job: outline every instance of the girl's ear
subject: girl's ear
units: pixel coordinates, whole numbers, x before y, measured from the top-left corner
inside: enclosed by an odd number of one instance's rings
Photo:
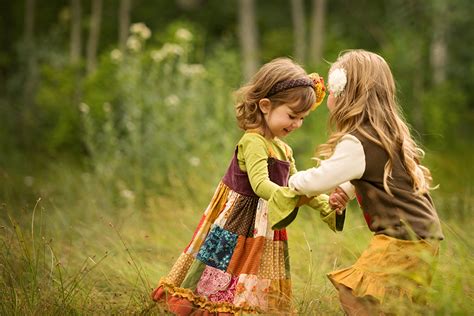
[[[268,114],[272,108],[272,104],[270,100],[268,98],[264,98],[260,100],[258,104],[260,109],[264,114]]]

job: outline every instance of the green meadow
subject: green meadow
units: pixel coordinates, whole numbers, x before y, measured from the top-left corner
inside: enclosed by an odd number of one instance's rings
[[[445,235],[426,305],[394,304],[390,310],[397,315],[473,315],[474,308],[474,170],[473,166],[474,78],[472,1],[339,1],[229,1],[226,5],[214,0],[145,1],[133,0],[108,1],[52,0],[45,4],[32,0],[2,3],[0,42],[9,44],[0,52],[0,213],[0,315],[126,315],[130,314],[161,315],[166,313],[151,300],[151,291],[168,271],[188,243],[218,183],[227,168],[241,133],[234,117],[234,92],[248,77],[247,66],[258,65],[280,56],[291,56],[308,70],[326,76],[331,63],[343,49],[362,48],[382,54],[390,65],[396,80],[399,102],[415,137],[427,154],[422,163],[431,169],[437,189],[432,192]],[[325,273],[352,265],[372,239],[356,201],[348,205],[344,232],[331,232],[312,209],[303,207],[295,221],[287,228],[295,307],[300,315],[343,315],[336,292]],[[286,140],[293,149],[298,169],[312,168],[314,149],[328,137],[328,112],[325,102]],[[326,3],[322,15],[311,14],[310,7]],[[256,26],[243,32],[240,26]],[[325,23],[314,23],[314,19],[324,19]],[[103,3],[102,12],[96,5]]]
[[[206,198],[210,198],[213,182],[204,175],[190,175],[171,197],[149,195],[142,206],[138,206],[133,192],[123,192],[111,199],[111,188],[99,178],[75,166],[54,163],[28,181],[35,182],[26,188],[25,178],[3,173],[4,193],[13,198],[16,194],[27,196],[21,202],[10,200],[3,202],[1,210],[0,287],[1,315],[70,314],[133,314],[160,315],[164,312],[150,300],[150,292],[161,276],[166,274],[191,237],[206,204]],[[295,221],[288,229],[294,297],[294,303],[300,314],[307,315],[341,315],[337,294],[325,275],[329,271],[351,265],[366,247],[371,237],[357,205],[351,203],[347,211],[346,225],[343,232],[335,233],[329,230],[312,209],[303,208]],[[441,216],[446,239],[441,244],[439,261],[432,285],[428,292],[428,303],[422,306],[397,306],[399,314],[442,315],[469,315],[473,308],[473,235],[470,229],[474,223],[472,218],[473,200],[469,192],[443,196],[441,188],[433,193]],[[216,169],[215,175],[222,172]]]

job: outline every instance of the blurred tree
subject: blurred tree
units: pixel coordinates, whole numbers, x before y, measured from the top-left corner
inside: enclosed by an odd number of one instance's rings
[[[126,52],[125,51],[127,38],[128,38],[130,22],[131,0],[120,0],[119,17],[119,48],[122,53]]]
[[[26,53],[26,81],[24,85],[23,98],[24,96],[24,104],[26,109],[30,110],[33,102],[35,85],[36,85],[37,71],[35,48],[34,30],[35,22],[35,0],[26,0],[25,4],[24,31],[24,50]]]
[[[256,72],[258,63],[257,27],[255,17],[255,5],[254,0],[239,0],[239,35],[242,53],[243,73],[244,79],[247,80]]]
[[[90,25],[88,41],[87,48],[87,73],[91,73],[95,70],[97,61],[97,52],[101,26],[102,8],[103,0],[92,0]]]
[[[293,26],[294,46],[294,57],[298,62],[303,63],[305,62],[306,46],[306,39],[305,18],[303,0],[291,0],[291,6]]]
[[[72,16],[71,21],[70,49],[70,60],[72,64],[77,64],[80,60],[82,47],[81,38],[81,19],[82,13],[81,0],[71,0],[71,12]]]
[[[313,0],[312,3],[311,26],[310,39],[310,59],[312,62],[312,64],[317,64],[321,63],[322,53],[323,53],[325,26],[326,4],[326,0]]]
[[[203,4],[203,0],[176,0],[177,3],[179,7],[185,10],[194,10],[198,8]]]
[[[432,2],[433,8],[432,22],[433,28],[430,51],[430,61],[432,70],[433,82],[436,85],[443,83],[446,79],[447,55],[446,30],[449,26],[450,22],[449,19],[449,15],[446,15],[447,3],[443,0],[436,0]]]
[[[474,76],[472,50],[469,44],[474,41],[474,21],[470,13],[474,11],[474,2],[469,0],[446,1],[396,0],[379,1],[369,0],[352,1],[340,0],[276,0],[270,1],[230,0],[223,3],[217,0],[177,0],[173,1],[119,0],[82,1],[78,0],[49,0],[39,7],[36,0],[0,1],[0,44],[0,83],[0,112],[5,113],[0,120],[4,135],[12,135],[12,149],[19,144],[30,149],[33,142],[41,148],[59,146],[75,146],[78,135],[65,135],[81,132],[69,127],[76,119],[75,112],[81,96],[84,70],[92,71],[96,62],[97,72],[103,72],[103,60],[112,55],[119,59],[124,57],[131,21],[143,22],[153,33],[146,46],[152,50],[171,41],[172,34],[180,27],[187,26],[193,33],[192,41],[195,48],[187,60],[193,63],[203,63],[213,58],[214,51],[221,44],[232,53],[240,53],[240,58],[235,61],[246,78],[255,72],[260,59],[267,61],[272,58],[291,55],[301,62],[322,72],[327,68],[321,59],[334,60],[342,49],[361,48],[379,53],[386,58],[395,74],[400,101],[409,121],[428,143],[437,137],[437,145],[459,136],[467,143],[474,125],[474,81],[468,79]],[[103,88],[96,91],[98,100],[108,100],[111,92]],[[100,23],[95,23],[94,7],[100,1],[104,10],[98,15]],[[88,38],[82,37],[81,31],[88,29]],[[118,44],[122,51],[112,51]],[[19,126],[23,130],[14,135]],[[25,134],[30,140],[22,141]],[[92,17],[89,25],[89,11]],[[306,41],[302,39],[306,31]]]

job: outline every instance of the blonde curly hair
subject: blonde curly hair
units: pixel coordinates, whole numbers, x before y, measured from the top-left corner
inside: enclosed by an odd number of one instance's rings
[[[391,195],[387,180],[391,177],[393,163],[395,155],[401,154],[401,159],[409,175],[413,181],[413,189],[418,194],[426,193],[431,187],[432,178],[429,169],[421,165],[420,162],[424,155],[423,151],[416,143],[412,137],[408,126],[404,118],[396,98],[396,86],[389,66],[383,58],[377,54],[362,50],[353,50],[342,53],[331,67],[329,73],[337,68],[345,70],[347,77],[347,82],[342,93],[334,98],[334,105],[330,117],[330,136],[327,142],[317,148],[316,157],[324,159],[330,157],[333,153],[336,145],[342,136],[348,133],[358,132],[385,149],[389,157],[384,169],[384,188]],[[375,133],[375,135],[367,130],[368,125]]]
[[[300,86],[284,90],[270,96],[267,95],[273,86],[282,81],[304,78],[308,76],[303,68],[289,58],[277,58],[263,65],[256,74],[252,77],[248,83],[235,92],[237,103],[235,108],[238,125],[242,130],[265,128],[265,122],[263,118],[263,114],[258,106],[260,99],[267,98],[272,102],[273,109],[284,104],[297,103],[297,106],[291,109],[296,113],[301,113],[310,110],[316,99],[314,88],[310,86]]]

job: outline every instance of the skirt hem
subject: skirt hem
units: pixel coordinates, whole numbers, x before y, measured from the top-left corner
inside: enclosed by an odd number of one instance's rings
[[[202,296],[198,296],[188,289],[178,287],[162,279],[159,283],[157,288],[153,291],[152,296],[153,300],[158,302],[159,301],[164,300],[168,306],[169,310],[175,312],[182,309],[188,309],[190,314],[194,309],[203,309],[213,313],[226,313],[235,314],[244,312],[254,314],[263,312],[259,309],[254,307],[245,306],[239,307],[227,302],[212,302]],[[187,304],[179,299],[183,299],[194,305]]]

